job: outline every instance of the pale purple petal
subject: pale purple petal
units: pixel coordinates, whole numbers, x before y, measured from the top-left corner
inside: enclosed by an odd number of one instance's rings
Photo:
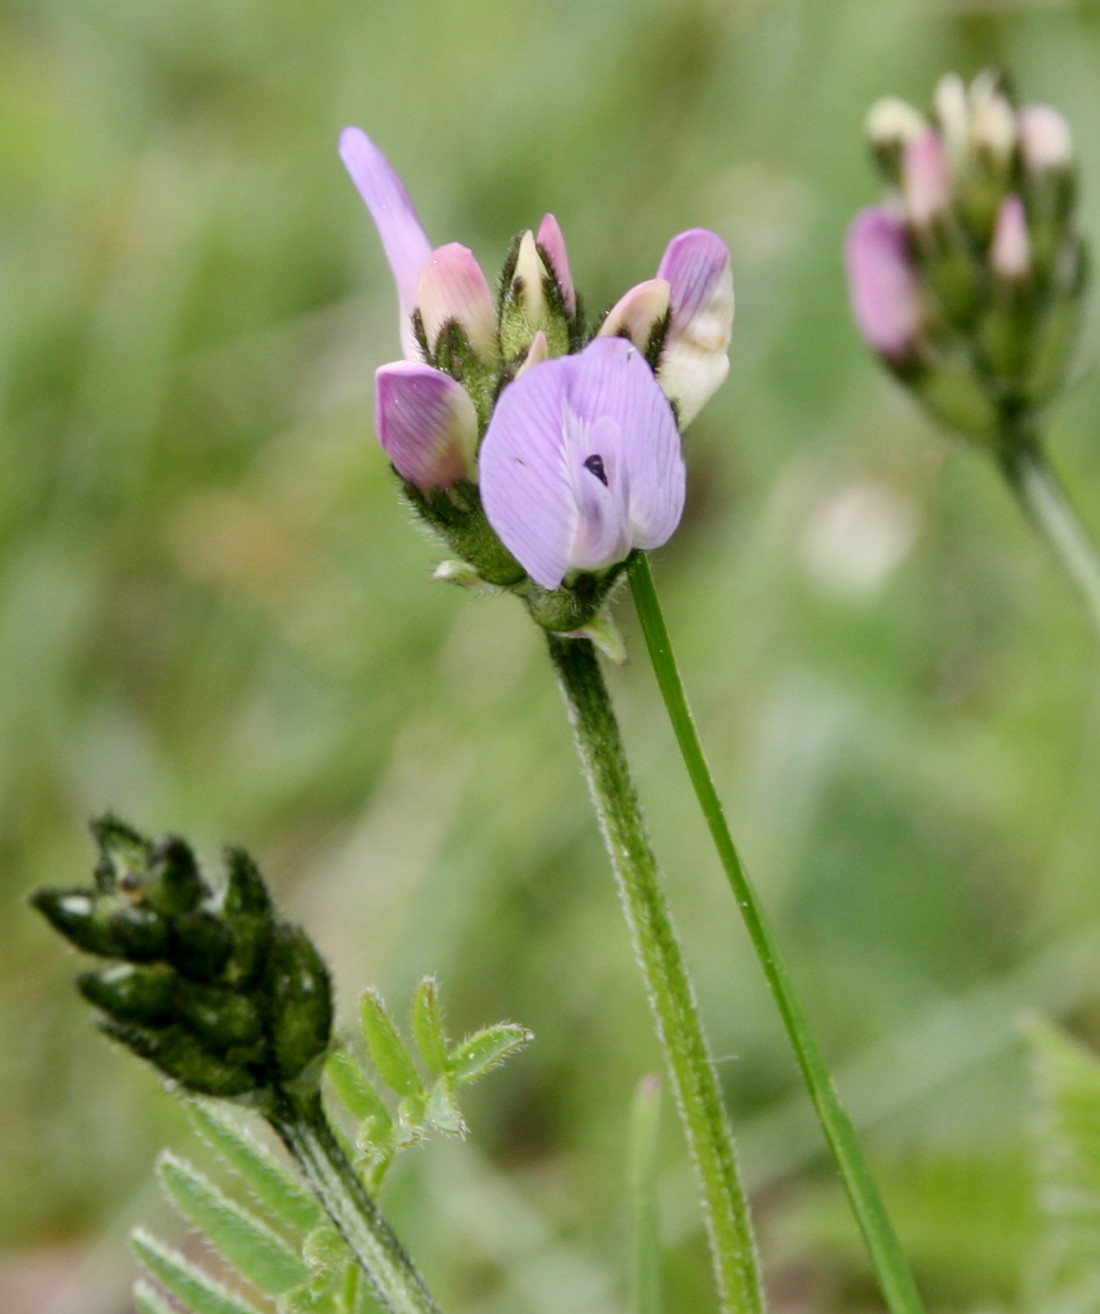
[[[382,366],[376,373],[376,427],[380,441],[400,475],[420,489],[447,488],[464,479],[475,478],[478,423],[474,405],[462,386],[450,377],[422,363],[403,361]]]
[[[720,237],[704,229],[693,229],[676,236],[669,245],[656,274],[670,284],[670,325],[658,369],[658,379],[670,399],[676,403],[681,426],[685,428],[723,382],[729,370],[728,349],[734,314],[734,292],[728,247]]]
[[[575,357],[562,357],[542,363],[506,387],[500,395],[479,454],[480,483],[485,511],[493,528],[531,577],[547,589],[557,588],[565,576],[579,518],[563,442],[563,419],[565,412],[564,377]]]
[[[482,360],[491,361],[498,353],[495,301],[486,278],[472,251],[457,243],[451,243],[432,252],[420,275],[417,300],[429,344],[434,352],[441,329],[452,320],[458,323],[474,351]]]
[[[616,421],[620,432],[618,446],[609,450],[618,463],[608,474],[609,483],[624,508],[631,546],[650,550],[664,544],[675,530],[682,516],[686,478],[680,435],[666,395],[654,378],[644,356],[623,338],[595,339],[582,354],[568,359],[577,362],[569,391],[570,409],[595,423],[603,417]],[[613,435],[606,429],[605,443]]]
[[[861,211],[852,222],[846,244],[846,259],[852,308],[861,334],[873,349],[895,362],[900,362],[910,355],[920,332],[922,312],[920,294],[904,225],[895,215],[880,206]]]
[[[576,314],[576,293],[570,270],[564,237],[554,214],[546,214],[541,222],[537,236],[538,243],[545,251],[550,261],[551,268],[560,290],[567,310],[571,316]]]
[[[407,359],[418,359],[420,355],[411,327],[411,316],[416,307],[420,274],[431,253],[431,246],[415,207],[402,181],[385,156],[359,128],[346,128],[340,137],[340,154],[351,177],[372,215],[397,285],[400,307],[402,348]]]
[[[1021,152],[1025,167],[1031,174],[1042,174],[1049,171],[1067,169],[1073,161],[1073,149],[1071,133],[1065,118],[1054,109],[1040,104],[1022,107],[1018,115],[1018,129]]]
[[[679,435],[670,406],[642,355],[625,339],[606,338],[594,341],[581,353],[544,362],[507,387],[500,397],[480,453],[481,488],[486,512],[494,529],[532,577],[546,588],[556,588],[570,569],[598,570],[624,558],[632,547],[653,548],[665,542],[677,526],[683,509],[685,478]]]

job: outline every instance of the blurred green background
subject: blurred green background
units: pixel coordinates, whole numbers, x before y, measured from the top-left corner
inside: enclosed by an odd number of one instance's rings
[[[654,567],[729,814],[871,1153],[932,1311],[1023,1309],[1034,1229],[1028,1074],[1015,1025],[1031,1005],[1100,1040],[1100,720],[1096,651],[1077,603],[985,460],[949,448],[870,362],[851,329],[839,255],[848,217],[877,194],[860,136],[867,104],[888,91],[925,103],[940,72],[1006,64],[1026,99],[1054,102],[1074,123],[1085,175],[1084,230],[1100,234],[1100,7],[1093,4],[791,0],[381,4],[370,0],[5,0],[0,10],[0,1198],[0,1310],[112,1314],[129,1308],[126,1229],[139,1219],[173,1231],[151,1184],[154,1151],[168,1140],[191,1146],[183,1111],[149,1074],[98,1039],[69,982],[76,964],[23,903],[35,884],[80,882],[91,860],[83,819],[113,805],[146,830],[185,832],[212,858],[223,839],[245,843],[336,965],[346,1015],[368,981],[401,1009],[422,972],[437,971],[456,1031],[508,1016],[531,1026],[538,1043],[469,1099],[474,1140],[405,1156],[387,1202],[447,1308],[487,1314],[623,1310],[625,1115],[636,1080],[659,1063],[613,888],[540,639],[517,605],[428,583],[437,552],[410,524],[371,431],[373,369],[397,355],[394,292],[372,225],[335,155],[339,128],[358,123],[403,172],[434,241],[465,241],[495,270],[512,235],[553,209],[566,232],[575,277],[593,311],[653,271],[671,233],[704,224],[729,239],[739,299],[729,382],[689,433],[691,502],[684,526]],[[636,660],[611,677],[744,1152],[775,1311],[868,1311],[881,1307],[782,1035],[680,770],[628,603],[619,608]],[[707,1260],[674,1117],[666,1108],[661,1158],[669,1310],[711,1309]],[[1095,315],[1084,337],[1080,380],[1051,416],[1052,453],[1093,529],[1100,530]]]

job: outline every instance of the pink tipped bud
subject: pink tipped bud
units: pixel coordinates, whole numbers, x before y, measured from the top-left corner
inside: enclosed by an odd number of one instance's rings
[[[950,209],[952,192],[950,170],[942,136],[937,131],[930,130],[912,139],[906,147],[903,168],[902,187],[907,217],[916,229],[927,230]]]
[[[907,236],[903,225],[890,211],[874,206],[858,214],[850,227],[846,248],[846,260],[853,313],[862,336],[873,349],[896,364],[901,364],[912,355],[920,333],[922,309],[919,288],[913,267]]]
[[[552,272],[560,290],[565,307],[570,316],[575,316],[577,307],[576,302],[576,294],[568,260],[564,238],[560,227],[554,215],[546,214],[541,222],[537,236],[538,245],[544,250],[550,262]]]
[[[486,278],[472,252],[462,245],[455,243],[435,249],[424,267],[419,279],[418,304],[429,346],[434,352],[441,332],[449,322],[458,323],[476,356],[487,362],[494,360],[498,353],[495,303]]]
[[[998,213],[990,250],[990,263],[995,275],[1008,282],[1017,283],[1027,278],[1031,269],[1031,249],[1025,208],[1022,199],[1016,195],[1009,195],[1002,203]]]
[[[670,301],[670,283],[666,279],[656,278],[634,286],[612,307],[598,330],[597,336],[626,336],[642,352],[648,348],[652,334],[668,314]]]
[[[1025,169],[1035,175],[1069,169],[1073,162],[1073,146],[1069,126],[1062,115],[1050,107],[1036,105],[1023,107],[1018,114],[1018,127],[1021,152]]]
[[[376,372],[376,427],[380,441],[401,477],[423,491],[450,487],[463,480],[476,480],[477,416],[472,401],[461,385],[444,373],[420,363],[402,361],[383,366]]]

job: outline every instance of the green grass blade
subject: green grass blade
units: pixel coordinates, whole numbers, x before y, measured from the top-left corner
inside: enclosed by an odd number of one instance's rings
[[[199,1228],[230,1263],[259,1288],[272,1295],[279,1295],[305,1282],[309,1276],[308,1268],[294,1251],[266,1225],[230,1198],[189,1164],[170,1152],[164,1152],[158,1163],[158,1172],[165,1190],[179,1211]]]
[[[213,1280],[176,1251],[160,1242],[143,1229],[136,1229],[131,1235],[131,1241],[141,1261],[170,1294],[186,1305],[193,1314],[259,1314],[255,1307]]]
[[[210,1104],[196,1102],[191,1105],[191,1115],[202,1135],[275,1217],[305,1232],[321,1224],[325,1216],[319,1204],[285,1167],[231,1115]]]

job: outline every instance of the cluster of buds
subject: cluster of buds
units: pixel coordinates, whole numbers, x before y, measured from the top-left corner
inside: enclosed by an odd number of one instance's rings
[[[343,159],[376,224],[398,288],[403,360],[382,366],[376,376],[376,429],[411,504],[462,561],[444,568],[448,577],[511,589],[523,596],[536,619],[551,631],[574,632],[592,621],[631,551],[659,547],[672,535],[682,515],[686,482],[679,434],[726,377],[734,289],[727,246],[713,233],[696,228],[673,238],[653,278],[633,288],[590,331],[573,281],[561,228],[552,214],[513,241],[495,294],[472,251],[456,243],[433,249],[401,179],[378,148],[358,129],[347,129],[340,140]]]
[[[109,815],[91,824],[99,852],[92,888],[38,891],[32,902],[76,948],[116,962],[77,978],[80,992],[105,1015],[102,1028],[188,1091],[263,1104],[265,1094],[315,1085],[332,1031],[332,1000],[328,972],[316,949],[302,931],[277,919],[266,884],[249,855],[240,848],[226,849],[226,877],[215,889],[205,881],[186,842],[171,836],[153,842]]]
[[[854,316],[866,341],[938,419],[966,437],[985,442],[1016,428],[1053,396],[1064,379],[1076,336],[1085,277],[1084,248],[1074,225],[1076,174],[1071,137],[1066,121],[1052,108],[1034,105],[1017,108],[1002,77],[985,71],[967,87],[957,75],[947,75],[938,84],[929,118],[902,100],[886,98],[871,108],[867,128],[874,157],[890,191],[885,203],[859,213],[848,234],[847,262]]]

